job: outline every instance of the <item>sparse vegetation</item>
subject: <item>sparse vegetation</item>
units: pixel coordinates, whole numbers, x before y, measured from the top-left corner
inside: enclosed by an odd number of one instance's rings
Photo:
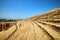
[[[8,29],[14,25],[15,24],[17,23],[15,22],[11,21],[13,22],[9,21],[7,22],[0,22],[0,31],[4,31]]]
[[[0,19],[0,32],[3,31],[7,30],[8,29],[15,24],[16,24],[16,21],[14,20],[12,20]]]

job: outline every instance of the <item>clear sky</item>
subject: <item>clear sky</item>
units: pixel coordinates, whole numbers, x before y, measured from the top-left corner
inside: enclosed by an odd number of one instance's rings
[[[0,0],[0,18],[13,19],[23,19],[27,18],[40,14],[48,11],[53,9],[58,8],[60,7],[60,0]]]

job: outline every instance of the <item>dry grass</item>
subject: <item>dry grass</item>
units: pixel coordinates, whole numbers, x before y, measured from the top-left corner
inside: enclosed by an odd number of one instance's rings
[[[15,24],[17,23],[15,22],[0,22],[0,32],[3,31],[7,30],[8,29]]]

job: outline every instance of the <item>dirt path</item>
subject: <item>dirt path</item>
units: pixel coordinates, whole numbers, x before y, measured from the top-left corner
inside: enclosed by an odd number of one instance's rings
[[[54,39],[60,39],[60,32],[54,30],[50,25],[37,22],[35,22],[41,26],[41,28],[42,28],[48,32]]]
[[[8,40],[13,34],[14,36],[14,33],[18,30],[18,26],[16,25],[15,24],[16,29],[6,38],[3,40]]]
[[[54,29],[53,29],[51,25],[52,25],[54,24],[50,24],[46,22],[33,21],[24,21],[20,22],[17,22],[17,24],[13,26],[6,31],[0,32],[0,40],[60,40],[60,32],[59,32]],[[55,26],[56,26],[56,25],[55,24]]]

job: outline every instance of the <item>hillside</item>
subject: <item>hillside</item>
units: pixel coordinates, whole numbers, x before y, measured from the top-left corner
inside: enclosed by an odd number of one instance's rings
[[[52,10],[40,15],[35,16],[27,19],[29,20],[33,20],[34,21],[39,20],[43,20],[43,21],[48,19],[52,20],[56,19],[60,19],[60,8],[58,8],[53,10]]]

